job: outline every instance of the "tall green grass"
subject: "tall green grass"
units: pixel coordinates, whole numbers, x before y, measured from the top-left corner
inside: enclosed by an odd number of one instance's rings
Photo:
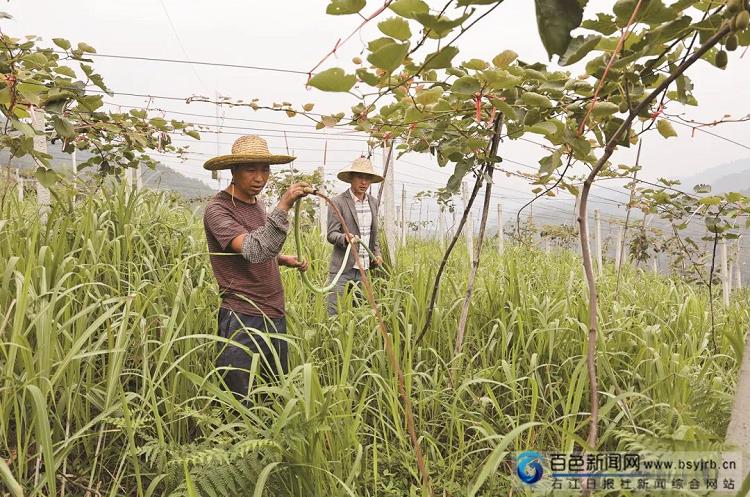
[[[395,381],[369,308],[344,303],[340,316],[327,318],[324,297],[307,292],[294,270],[282,270],[287,299],[291,371],[280,384],[253,383],[253,401],[243,405],[225,391],[213,365],[221,339],[216,336],[217,288],[211,274],[200,217],[166,194],[130,193],[118,188],[81,197],[76,202],[62,190],[45,226],[39,222],[33,204],[7,199],[0,216],[0,459],[0,488],[30,496],[55,495],[159,496],[163,495],[374,496],[420,495],[419,481]],[[452,360],[454,335],[466,283],[467,258],[460,248],[449,263],[431,329],[417,347],[413,343],[426,315],[426,304],[441,251],[437,244],[414,240],[401,250],[391,275],[374,277],[377,297],[407,378],[407,389],[414,402],[417,429],[437,495],[498,495],[512,486],[511,464],[507,450],[569,450],[584,444],[589,406],[585,362],[586,296],[580,261],[570,252],[543,253],[528,247],[509,247],[501,258],[488,244],[473,299],[462,361]],[[670,445],[685,450],[720,446],[724,435],[749,318],[748,293],[738,293],[727,310],[717,304],[716,351],[711,348],[707,291],[673,279],[626,267],[617,301],[612,266],[599,278],[601,327],[598,362],[602,394],[600,450]],[[324,281],[330,250],[316,230],[305,234],[314,279]]]

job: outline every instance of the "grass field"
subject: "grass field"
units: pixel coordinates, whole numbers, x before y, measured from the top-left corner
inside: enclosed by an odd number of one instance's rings
[[[159,496],[163,495],[372,496],[420,495],[419,480],[394,377],[369,308],[347,306],[336,319],[327,319],[324,298],[306,290],[295,270],[282,270],[288,305],[290,372],[280,385],[254,384],[256,401],[244,406],[224,390],[213,366],[219,340],[216,334],[217,288],[208,262],[202,222],[188,207],[161,193],[128,194],[122,189],[83,196],[75,203],[62,191],[45,226],[39,222],[35,205],[6,198],[0,216],[0,488],[13,496],[17,484],[27,496]],[[407,390],[414,403],[416,427],[437,495],[508,495],[513,477],[507,452],[528,449],[567,451],[581,446],[586,438],[589,407],[585,361],[587,303],[581,263],[573,253],[509,245],[502,258],[488,242],[471,308],[463,358],[452,360],[455,332],[466,282],[467,258],[460,243],[445,276],[432,327],[419,346],[413,342],[425,319],[427,302],[441,252],[437,243],[413,240],[400,253],[391,277],[375,279],[376,296],[407,378]],[[687,450],[722,446],[749,318],[748,291],[736,292],[728,309],[716,300],[716,351],[712,345],[707,291],[679,280],[626,267],[617,300],[613,267],[609,264],[600,278],[599,377],[601,392],[599,449],[673,448]],[[330,249],[315,230],[305,234],[315,280],[324,281]]]

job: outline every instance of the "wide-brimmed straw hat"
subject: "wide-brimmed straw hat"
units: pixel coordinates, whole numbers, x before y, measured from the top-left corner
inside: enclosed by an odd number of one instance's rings
[[[385,179],[374,170],[373,166],[370,160],[364,157],[361,157],[356,159],[346,168],[342,170],[337,174],[337,178],[344,182],[351,183],[351,174],[356,173],[370,175],[372,183],[380,183]]]
[[[256,135],[247,135],[239,138],[232,144],[231,154],[212,158],[205,162],[204,168],[208,170],[215,170],[228,169],[235,165],[244,164],[282,164],[289,163],[297,158],[289,155],[278,155],[269,153],[267,141]]]

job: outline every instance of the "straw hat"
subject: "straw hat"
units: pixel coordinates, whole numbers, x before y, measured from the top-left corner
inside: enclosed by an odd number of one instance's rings
[[[351,183],[351,175],[354,173],[366,174],[370,176],[373,183],[378,183],[382,182],[384,178],[380,174],[376,173],[370,160],[364,157],[361,157],[354,160],[349,166],[338,173],[337,178],[344,182]]]
[[[239,138],[232,144],[231,154],[215,157],[210,159],[204,164],[204,168],[208,170],[230,169],[233,165],[255,163],[270,164],[282,164],[292,162],[297,157],[286,155],[275,155],[270,153],[267,142],[262,138],[256,135],[247,135]]]

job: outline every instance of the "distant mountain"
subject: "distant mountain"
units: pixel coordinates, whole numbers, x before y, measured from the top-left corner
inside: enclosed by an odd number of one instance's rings
[[[213,195],[216,191],[201,181],[191,178],[185,176],[175,170],[160,164],[153,170],[146,168],[141,170],[142,183],[145,188],[156,190],[167,190],[176,191],[188,199]]]
[[[216,191],[201,181],[187,177],[176,171],[159,163],[154,170],[143,168],[141,173],[144,186],[155,190],[169,190],[179,193],[188,199],[212,195]],[[71,164],[71,155],[62,152],[61,146],[49,144],[48,151],[52,157],[53,167],[70,168]],[[14,158],[11,167],[21,169],[32,169],[36,167],[31,157]],[[5,150],[0,150],[0,164],[4,165],[8,163],[9,153]],[[77,159],[80,164],[92,155],[86,152],[77,152]]]
[[[751,181],[751,166],[749,158],[734,161],[717,166],[685,178],[680,178],[683,188],[689,190],[698,184],[708,184],[712,186],[712,193],[725,193],[733,191],[749,194],[749,184]]]

